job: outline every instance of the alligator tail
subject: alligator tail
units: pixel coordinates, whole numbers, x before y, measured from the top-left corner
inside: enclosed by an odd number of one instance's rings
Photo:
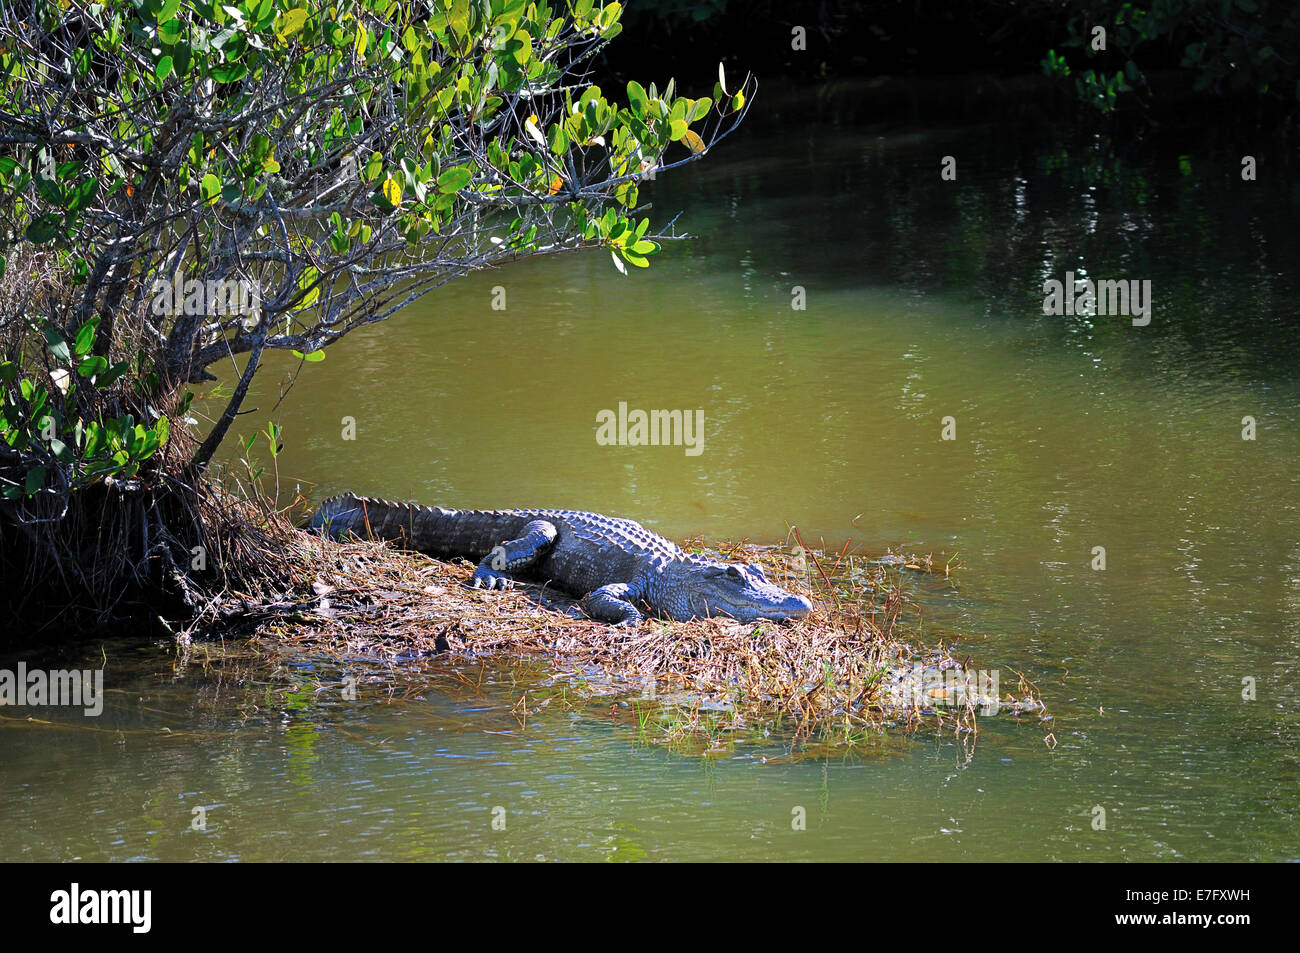
[[[477,559],[487,555],[495,545],[517,536],[528,517],[506,511],[455,510],[358,496],[349,492],[326,499],[313,514],[308,528],[339,539],[348,536],[396,541],[429,554],[444,557],[461,556]]]

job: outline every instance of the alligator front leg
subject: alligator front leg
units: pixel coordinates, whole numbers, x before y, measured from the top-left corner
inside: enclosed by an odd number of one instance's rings
[[[524,535],[496,546],[479,564],[472,577],[471,588],[504,589],[512,588],[514,583],[513,574],[530,568],[546,555],[555,543],[557,532],[555,525],[545,520],[533,520],[524,527]]]
[[[633,602],[639,596],[632,585],[621,583],[604,585],[590,593],[581,601],[582,608],[595,620],[609,623],[620,626],[636,626],[643,618]]]

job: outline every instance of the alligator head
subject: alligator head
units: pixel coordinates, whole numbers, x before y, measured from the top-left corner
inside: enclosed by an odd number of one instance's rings
[[[661,596],[662,608],[675,618],[726,616],[743,623],[765,620],[780,621],[802,618],[811,612],[813,604],[805,597],[785,590],[769,582],[758,565],[724,564],[688,558],[669,562],[661,568],[656,588]]]

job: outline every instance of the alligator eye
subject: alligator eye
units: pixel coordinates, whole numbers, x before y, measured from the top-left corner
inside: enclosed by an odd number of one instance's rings
[[[727,575],[732,578],[738,581],[745,581],[745,577],[743,573],[738,567],[733,565],[727,568]]]

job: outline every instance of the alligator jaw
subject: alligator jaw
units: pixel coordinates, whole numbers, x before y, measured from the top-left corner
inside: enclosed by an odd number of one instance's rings
[[[784,593],[783,598],[751,604],[743,604],[728,608],[718,607],[719,611],[713,614],[728,616],[741,623],[750,623],[764,620],[777,622],[792,621],[806,617],[812,610],[812,604],[806,597],[792,593]]]

